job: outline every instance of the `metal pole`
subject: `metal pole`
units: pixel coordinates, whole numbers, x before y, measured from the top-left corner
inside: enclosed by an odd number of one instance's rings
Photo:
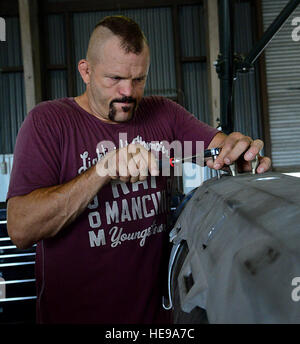
[[[220,117],[220,122],[222,131],[227,134],[233,131],[234,112],[233,109],[233,42],[233,0],[219,0],[219,14],[220,46],[219,65],[220,91],[220,108],[221,112]]]
[[[251,50],[245,59],[244,62],[245,65],[249,65],[253,64],[260,55],[283,25],[288,18],[300,3],[300,0],[291,0],[285,7],[269,27],[263,35],[261,39],[255,45]]]

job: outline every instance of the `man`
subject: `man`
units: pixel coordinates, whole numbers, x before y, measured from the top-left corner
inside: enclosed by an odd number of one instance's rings
[[[213,165],[217,169],[236,160],[244,153],[245,165],[262,149],[263,143],[238,133],[227,136],[199,121],[176,103],[161,97],[142,98],[150,62],[149,48],[146,39],[136,23],[122,16],[111,16],[103,19],[95,28],[90,39],[86,59],[79,61],[78,68],[86,87],[85,93],[75,98],[67,98],[41,103],[27,116],[19,133],[15,148],[14,163],[8,195],[8,231],[14,243],[22,249],[37,243],[36,269],[37,291],[37,321],[41,323],[167,323],[171,321],[170,313],[161,308],[162,292],[165,280],[165,264],[168,257],[166,222],[167,208],[166,199],[167,177],[159,176],[156,161],[164,149],[162,142],[204,141],[204,148],[222,147],[222,152]],[[270,159],[261,157],[258,172],[266,171],[270,166]],[[156,150],[150,152],[151,141]],[[207,165],[212,167],[213,162],[208,160]]]

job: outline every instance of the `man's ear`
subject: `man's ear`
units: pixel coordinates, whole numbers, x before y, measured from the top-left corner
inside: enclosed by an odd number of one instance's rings
[[[78,70],[85,84],[89,84],[90,80],[90,66],[87,60],[83,59],[79,61],[78,66]]]

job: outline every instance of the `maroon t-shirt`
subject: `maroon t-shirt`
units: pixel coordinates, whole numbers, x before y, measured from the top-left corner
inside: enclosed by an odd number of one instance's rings
[[[161,323],[169,321],[170,313],[162,309],[162,295],[167,278],[166,269],[168,257],[168,234],[166,229],[167,201],[167,177],[149,177],[146,181],[133,184],[114,181],[103,187],[86,209],[73,223],[59,232],[55,237],[38,242],[36,253],[37,309],[37,321],[41,323],[128,323]],[[141,102],[134,118],[127,123],[111,124],[102,121],[85,111],[71,97],[41,103],[28,114],[19,132],[15,148],[13,167],[7,199],[15,196],[27,194],[36,189],[66,183],[93,165],[107,153],[105,146],[98,143],[105,140],[114,142],[115,149],[134,142],[156,149],[156,153],[162,150],[161,141],[204,141],[204,149],[208,146],[213,137],[218,131],[201,122],[176,103],[161,97],[145,97]],[[154,140],[157,144],[149,145]]]

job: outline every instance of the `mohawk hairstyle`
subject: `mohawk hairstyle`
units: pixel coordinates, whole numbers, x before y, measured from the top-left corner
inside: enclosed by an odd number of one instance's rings
[[[120,15],[113,16],[108,16],[103,18],[100,22],[96,24],[94,30],[99,27],[105,27],[109,29],[115,35],[120,37],[121,41],[121,46],[126,53],[133,53],[138,54],[142,52],[144,44],[148,45],[147,39],[137,23],[131,19],[127,17]]]

